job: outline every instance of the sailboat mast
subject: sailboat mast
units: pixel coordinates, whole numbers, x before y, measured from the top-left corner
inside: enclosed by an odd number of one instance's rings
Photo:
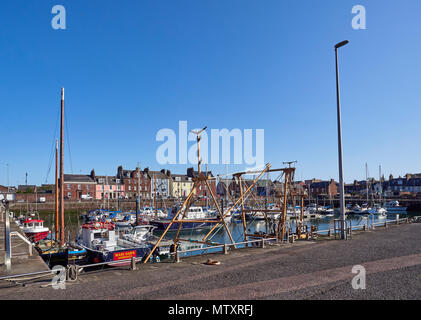
[[[61,116],[60,139],[60,246],[63,246],[65,237],[64,234],[64,179],[64,164],[63,145],[64,139],[63,141],[64,135],[64,88],[61,88]]]
[[[381,170],[381,165],[379,165],[379,193],[380,203],[382,199],[382,185]]]
[[[55,159],[55,208],[55,240],[57,241],[59,238],[59,196],[58,192],[59,188],[58,183],[58,140],[56,139]]]
[[[154,203],[155,201],[155,218],[157,215],[157,190],[156,181],[156,177],[154,173],[154,184],[155,196],[154,201],[155,199]]]
[[[368,180],[368,170],[367,163],[365,164],[366,168],[366,184],[367,200],[367,204],[368,206],[369,199],[369,195]]]

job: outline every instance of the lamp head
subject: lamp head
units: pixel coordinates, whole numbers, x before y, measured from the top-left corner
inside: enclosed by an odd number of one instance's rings
[[[335,49],[337,49],[343,46],[344,46],[350,42],[348,40],[344,40],[346,41],[343,41],[339,43],[338,42],[335,46]]]

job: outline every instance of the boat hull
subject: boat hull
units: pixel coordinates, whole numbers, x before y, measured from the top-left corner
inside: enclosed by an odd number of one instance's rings
[[[40,241],[46,239],[50,233],[49,231],[44,231],[42,232],[25,232],[26,237],[31,241],[35,243]]]
[[[131,261],[123,261],[120,263],[117,262],[126,259],[130,259],[133,257],[138,258],[142,258],[151,251],[149,247],[138,247],[136,248],[124,249],[112,251],[104,252],[93,250],[87,248],[88,263],[99,263],[110,262],[109,266],[125,266],[130,265]]]
[[[214,219],[216,220],[212,220],[205,222],[183,222],[182,224],[182,228],[183,230],[190,229],[197,229],[208,228],[213,226],[219,222],[219,219]],[[159,230],[166,230],[166,229],[171,222],[171,220],[160,221],[154,220],[156,221],[150,221],[149,224],[156,227],[158,231]],[[175,222],[171,225],[169,230],[174,230],[178,229],[179,225],[179,222]]]

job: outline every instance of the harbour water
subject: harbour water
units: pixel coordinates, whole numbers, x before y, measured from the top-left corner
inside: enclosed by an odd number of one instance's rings
[[[387,214],[387,218],[380,218],[376,215],[358,216],[360,215],[348,215],[347,218],[348,223],[351,223],[353,227],[359,225],[366,225],[367,221],[370,228],[373,222],[375,224],[396,219],[397,213],[393,213],[391,214]],[[311,226],[316,226],[317,230],[325,230],[334,228],[334,219],[339,219],[339,215],[337,212],[334,216],[328,216],[320,218],[304,220],[304,225],[308,227],[309,231]],[[215,248],[207,249],[205,245],[192,242],[181,242],[180,247],[181,251],[203,248],[202,250],[184,253],[181,256],[188,256],[201,254],[221,251],[221,248]],[[257,221],[247,221],[247,234],[261,233],[259,232],[266,233],[268,229],[273,228],[271,224],[263,220]],[[244,229],[241,220],[227,224],[235,243],[244,241]],[[208,233],[209,229],[202,229],[198,230],[188,230],[180,232],[180,238],[194,241],[201,240]],[[216,243],[222,243],[230,244],[231,241],[223,225],[221,225],[212,234],[208,239]],[[421,215],[421,212],[411,212],[409,213],[400,213],[399,216],[400,219],[414,216]],[[287,221],[287,227],[295,230],[296,225],[294,220]],[[175,231],[171,231],[167,233],[166,238],[171,239],[175,236]],[[236,247],[244,247],[244,244],[241,244]]]

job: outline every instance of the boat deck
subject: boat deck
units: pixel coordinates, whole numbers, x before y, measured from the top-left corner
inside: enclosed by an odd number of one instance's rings
[[[29,255],[29,245],[17,236],[11,236],[11,270],[10,274],[18,274],[50,270],[33,246],[32,250],[32,256]],[[7,274],[5,263],[5,230],[4,213],[0,218],[0,276],[6,276]],[[10,219],[10,232],[19,232],[20,234],[24,235],[13,219]]]

